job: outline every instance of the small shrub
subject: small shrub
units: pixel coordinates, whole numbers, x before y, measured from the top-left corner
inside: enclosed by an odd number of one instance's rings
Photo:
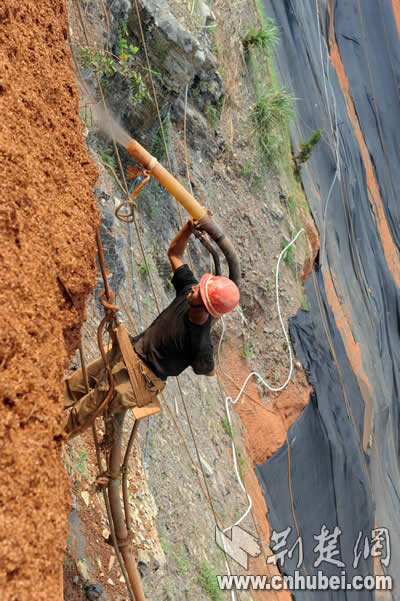
[[[216,573],[206,560],[202,560],[204,561],[198,566],[198,580],[199,584],[204,592],[209,596],[212,601],[222,601],[222,594],[219,588],[218,583],[216,576]]]
[[[120,60],[127,61],[131,57],[138,53],[139,48],[128,42],[129,35],[127,29],[127,24],[126,22],[119,26],[117,39],[118,55]]]
[[[317,129],[308,140],[300,144],[300,150],[298,154],[294,156],[296,163],[303,163],[307,161],[311,156],[314,146],[320,141],[321,135],[321,129]]]
[[[117,71],[112,57],[103,50],[94,49],[87,46],[80,46],[79,48],[80,62],[83,69],[91,69],[96,73],[103,78],[107,78],[111,76]]]
[[[131,70],[128,75],[130,87],[130,105],[133,107],[142,102],[146,100],[152,103],[152,98],[145,82],[142,77],[140,73]]]
[[[275,48],[279,41],[279,29],[274,25],[273,19],[269,18],[264,26],[260,28],[251,28],[244,38],[243,43],[244,50],[247,51],[251,47],[261,48],[270,52]]]

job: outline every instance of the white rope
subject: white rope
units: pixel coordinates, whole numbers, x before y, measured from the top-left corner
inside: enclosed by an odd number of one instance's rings
[[[236,478],[243,492],[247,495],[248,507],[237,521],[223,530],[224,533],[241,523],[251,510],[252,506],[252,500],[245,487],[240,476],[237,463],[236,452],[236,447],[233,438],[232,422],[229,407],[229,403],[234,405],[238,402],[244,391],[251,377],[256,376],[261,383],[269,390],[275,392],[282,391],[287,385],[292,377],[293,369],[293,358],[290,340],[282,318],[280,306],[279,293],[279,268],[281,260],[285,253],[295,242],[304,229],[302,227],[294,238],[281,252],[279,256],[276,268],[275,282],[276,288],[276,300],[278,313],[282,329],[284,333],[288,348],[290,362],[289,371],[286,381],[282,386],[275,388],[269,385],[258,372],[252,371],[246,378],[237,396],[234,401],[229,395],[225,400],[225,405],[226,413],[230,428],[231,436],[231,441],[233,457]],[[223,328],[218,347],[218,359],[220,363],[220,351],[223,338],[225,331],[225,324],[222,318]]]

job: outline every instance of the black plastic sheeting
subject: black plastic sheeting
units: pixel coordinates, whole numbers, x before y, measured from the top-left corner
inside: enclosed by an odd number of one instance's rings
[[[326,576],[345,573],[349,583],[353,575],[372,575],[378,572],[393,576],[394,590],[383,595],[366,590],[292,591],[296,601],[400,599],[400,468],[399,464],[400,314],[399,278],[400,212],[399,192],[400,186],[400,46],[391,0],[263,0],[266,15],[273,18],[281,31],[281,43],[277,53],[277,70],[282,82],[296,97],[296,121],[292,129],[292,141],[295,148],[317,128],[322,128],[323,138],[302,170],[304,187],[321,236],[320,263],[305,285],[311,311],[301,311],[291,320],[290,331],[296,354],[307,370],[313,391],[306,409],[288,432],[288,442],[267,462],[257,467],[257,474],[267,502],[271,529],[279,533],[291,529],[277,552],[291,550],[300,534],[305,559],[298,569],[300,574],[316,575],[319,570]],[[335,69],[330,59],[329,27],[334,32],[359,124],[380,194],[374,208],[368,192],[365,162]],[[322,560],[316,546],[323,526],[331,536],[337,528],[330,558],[344,566]],[[370,556],[375,540],[371,532],[376,527],[388,528],[389,544],[382,537],[383,549],[375,548],[381,559]],[[299,558],[298,544],[280,567],[281,573],[294,575]],[[384,242],[379,220],[387,227]],[[369,402],[372,406],[371,417],[364,411]],[[390,548],[390,563],[385,566]]]

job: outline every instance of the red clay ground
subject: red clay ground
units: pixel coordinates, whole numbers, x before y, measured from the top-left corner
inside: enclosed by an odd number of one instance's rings
[[[4,0],[0,6],[0,110],[2,125],[0,137],[0,160],[2,164],[0,219],[0,311],[2,327],[0,333],[0,385],[2,410],[0,414],[0,588],[2,601],[53,600],[62,598],[60,576],[69,504],[69,483],[60,459],[63,375],[66,360],[79,343],[79,329],[84,318],[86,298],[94,283],[95,271],[94,230],[98,220],[96,204],[91,192],[97,174],[84,147],[78,113],[78,97],[66,44],[66,10],[63,0]]]
[[[244,472],[244,482],[246,489],[250,494],[253,502],[253,514],[258,536],[264,553],[257,558],[250,561],[248,574],[266,574],[270,576],[279,573],[276,567],[266,563],[265,556],[270,554],[269,547],[270,534],[267,513],[268,509],[254,470],[254,463],[262,463],[270,457],[285,443],[287,431],[306,406],[311,390],[304,374],[301,372],[296,375],[296,383],[290,382],[286,388],[280,393],[268,393],[268,402],[261,400],[254,378],[250,380],[241,398],[235,406],[244,427],[243,433],[247,451],[251,464]],[[249,372],[247,362],[240,356],[237,345],[223,345],[219,374],[225,390],[235,400]],[[254,600],[267,601],[274,599],[280,601],[288,601],[292,598],[288,591],[256,591],[252,593]]]

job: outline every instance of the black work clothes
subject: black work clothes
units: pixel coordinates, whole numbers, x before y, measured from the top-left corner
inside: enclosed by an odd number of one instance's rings
[[[169,376],[177,376],[190,365],[196,374],[206,374],[214,370],[213,348],[210,335],[211,315],[203,326],[195,324],[188,319],[189,307],[187,296],[193,286],[198,283],[188,265],[184,264],[177,269],[172,279],[176,292],[176,298],[156,319],[143,333],[131,340],[136,352],[160,379],[165,380]]]

